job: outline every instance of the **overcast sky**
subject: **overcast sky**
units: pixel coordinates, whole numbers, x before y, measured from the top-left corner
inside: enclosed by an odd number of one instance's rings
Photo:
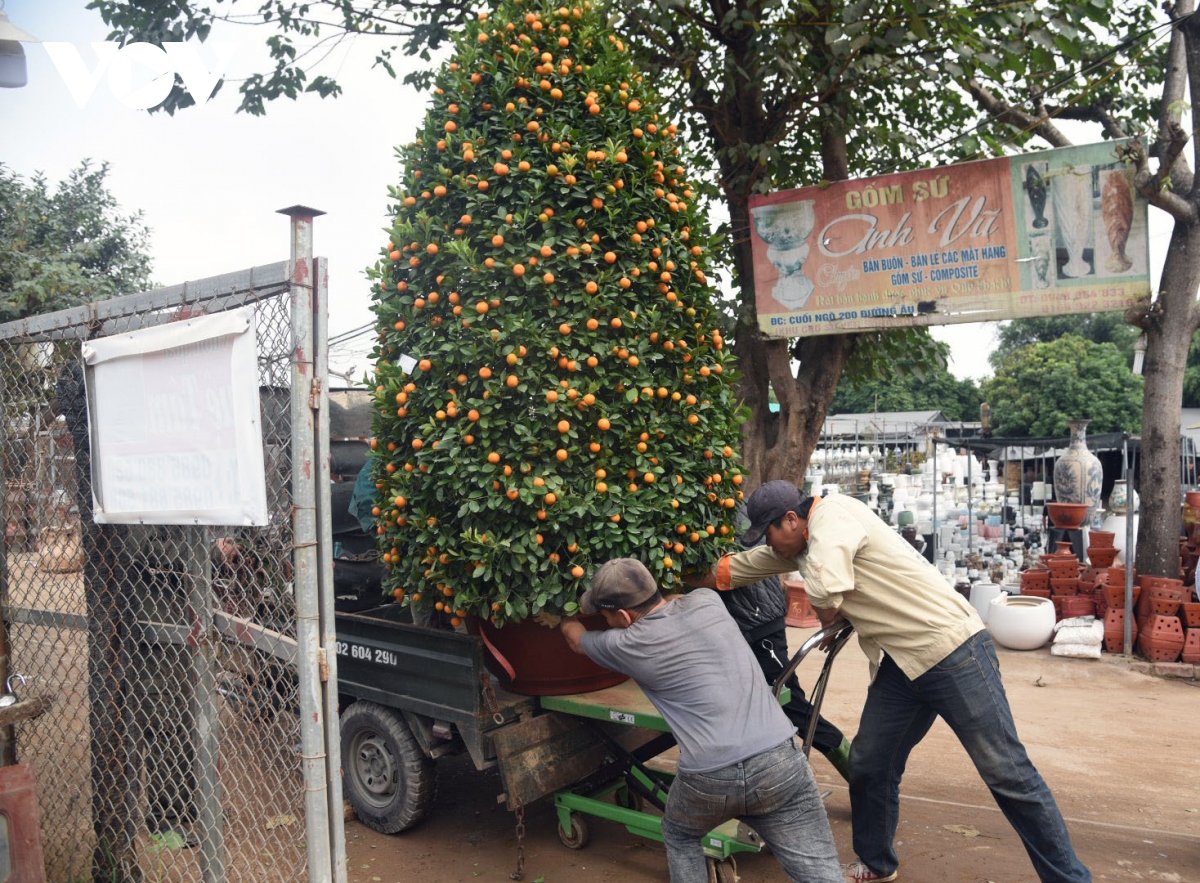
[[[322,69],[341,82],[346,92],[336,100],[307,96],[270,103],[265,118],[234,113],[239,96],[229,84],[208,104],[171,116],[132,109],[119,102],[106,74],[81,109],[43,46],[26,44],[30,85],[20,89],[0,89],[0,160],[25,177],[39,171],[58,182],[84,158],[110,162],[109,188],[126,211],[142,210],[150,231],[155,282],[164,286],[288,258],[288,219],[275,211],[299,203],[327,212],[314,223],[315,251],[330,259],[331,336],[370,324],[369,293],[363,270],[375,261],[384,233],[387,185],[400,178],[393,148],[411,139],[425,110],[426,97],[369,67],[378,45],[358,37],[337,47]],[[11,22],[45,41],[72,42],[90,71],[98,62],[89,43],[104,40],[108,31],[96,12],[85,9],[86,0],[0,0]],[[995,347],[996,323],[934,327],[935,336],[952,344],[952,373],[978,379],[991,373],[986,358]],[[238,77],[263,66],[262,29],[228,27],[209,40],[234,44],[228,75]],[[331,368],[360,376],[369,366],[370,339],[365,335],[333,349]],[[1156,280],[1168,228],[1151,208],[1152,260]],[[205,61],[215,65],[217,54],[208,46],[200,50]]]

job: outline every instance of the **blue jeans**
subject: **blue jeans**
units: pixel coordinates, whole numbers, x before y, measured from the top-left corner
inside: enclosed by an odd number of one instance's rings
[[[708,878],[701,838],[718,825],[734,817],[746,822],[760,834],[795,883],[843,883],[836,848],[819,792],[809,766],[796,740],[790,739],[779,746],[732,765],[706,773],[680,773],[670,787],[662,828],[672,883],[705,883]]]
[[[959,739],[998,805],[1021,839],[1040,879],[1049,883],[1089,883],[1093,877],[1074,852],[1064,819],[1054,799],[1020,742],[1000,677],[998,660],[990,634],[979,632],[914,681],[909,679],[886,655],[869,690],[849,759],[854,848],[860,860],[881,876],[896,870],[899,863],[893,844],[899,816],[899,786],[910,753],[940,714]]]

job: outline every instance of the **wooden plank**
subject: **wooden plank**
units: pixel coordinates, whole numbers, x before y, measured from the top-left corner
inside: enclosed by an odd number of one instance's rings
[[[552,712],[496,729],[492,733],[507,804],[510,810],[570,786],[599,770],[610,757],[611,752],[586,721],[563,714]],[[630,752],[654,738],[656,733],[640,728],[620,727],[613,735]]]
[[[19,721],[31,719],[40,715],[49,709],[52,704],[51,700],[45,697],[35,697],[30,699],[18,701],[14,704],[0,708],[0,728],[6,728]]]
[[[557,696],[542,697],[541,703],[544,708],[582,717],[653,729],[662,732],[669,732],[669,727],[638,685],[631,679],[616,686],[591,692]]]

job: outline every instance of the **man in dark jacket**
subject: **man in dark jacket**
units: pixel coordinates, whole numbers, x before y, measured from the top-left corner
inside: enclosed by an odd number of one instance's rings
[[[778,577],[772,577],[719,594],[750,647],[769,684],[773,685],[788,663],[789,655],[786,631],[787,596]],[[838,727],[819,716],[813,747],[824,755],[844,779],[848,780],[848,762],[851,744]],[[795,676],[791,676],[787,685],[791,692],[791,700],[783,707],[787,717],[797,728],[802,737],[806,732],[814,710]]]

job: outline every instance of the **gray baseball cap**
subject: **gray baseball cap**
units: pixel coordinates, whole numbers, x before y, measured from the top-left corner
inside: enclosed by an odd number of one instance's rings
[[[769,526],[780,519],[789,511],[798,512],[803,503],[808,499],[808,495],[789,481],[783,480],[774,480],[765,483],[757,488],[748,499],[746,505],[746,515],[750,522],[750,526],[741,537],[741,542],[748,547],[757,544]]]
[[[580,597],[580,606],[583,613],[592,614],[602,610],[632,609],[648,600],[659,590],[652,575],[640,561],[630,558],[620,558],[608,561],[597,570],[592,579],[592,586]]]

